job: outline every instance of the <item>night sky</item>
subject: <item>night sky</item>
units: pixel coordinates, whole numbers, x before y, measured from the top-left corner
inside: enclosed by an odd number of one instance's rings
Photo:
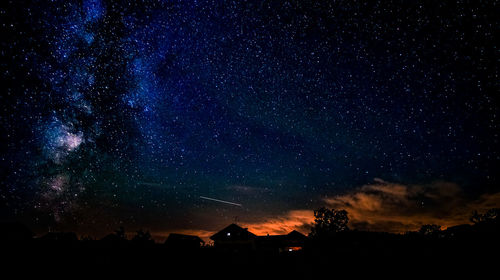
[[[313,210],[323,206],[349,210],[352,229],[404,232],[432,222],[445,227],[467,222],[471,212],[500,206],[499,89],[498,65],[499,1],[109,1],[103,0],[55,1],[2,1],[0,12],[1,87],[0,110],[0,206],[2,219],[21,221],[40,234],[49,230],[70,230],[82,235],[101,236],[121,226],[131,232],[139,228],[149,229],[159,240],[170,232],[193,233],[205,237],[234,221],[259,234],[285,233],[295,228],[307,234]]]

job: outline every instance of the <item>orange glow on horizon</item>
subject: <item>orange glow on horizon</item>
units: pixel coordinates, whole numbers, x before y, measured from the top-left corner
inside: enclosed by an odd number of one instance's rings
[[[314,220],[313,210],[291,210],[287,214],[280,217],[274,217],[263,221],[258,223],[247,224],[249,231],[257,235],[265,236],[266,234],[273,235],[282,235],[287,234],[294,230],[302,233],[306,235],[309,233],[309,229],[312,224]]]
[[[458,185],[447,182],[436,182],[425,185],[406,185],[384,181],[380,179],[376,179],[374,184],[366,185],[347,193],[324,199],[326,206],[338,210],[343,209],[348,212],[350,229],[373,231],[380,231],[394,233],[402,233],[419,230],[422,225],[429,224],[435,224],[440,225],[442,230],[457,225],[470,223],[469,218],[474,210],[484,212],[488,209],[500,206],[500,193],[484,194],[475,199],[467,198]],[[238,224],[258,236],[275,235],[284,235],[296,230],[308,236],[314,221],[314,210],[302,209],[295,209],[287,212],[280,216],[268,217],[263,217],[256,222]],[[158,232],[152,233],[156,240],[165,240],[171,232],[198,236],[208,243],[212,242],[209,237],[226,226],[213,231],[201,229],[183,229],[166,232]]]

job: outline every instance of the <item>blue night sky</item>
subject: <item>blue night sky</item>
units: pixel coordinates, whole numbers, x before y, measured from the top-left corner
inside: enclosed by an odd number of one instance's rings
[[[236,220],[261,233],[298,229],[307,232],[312,210],[325,205],[349,210],[353,228],[402,232],[428,222],[452,225],[462,221],[467,212],[500,205],[498,74],[498,1],[115,1],[95,0],[73,1],[46,1],[4,1],[0,10],[1,89],[0,112],[1,219],[18,219],[41,233],[49,228],[99,236],[123,225],[128,231],[146,227],[159,238],[172,231],[208,234]],[[241,204],[241,206],[205,199],[200,196]],[[383,219],[388,213],[399,218]]]

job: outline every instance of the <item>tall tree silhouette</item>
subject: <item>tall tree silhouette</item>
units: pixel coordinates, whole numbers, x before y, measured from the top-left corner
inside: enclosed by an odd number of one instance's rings
[[[315,237],[322,238],[331,236],[336,233],[344,231],[349,230],[348,225],[349,218],[348,217],[348,212],[345,210],[339,210],[323,207],[314,211],[315,218],[313,227],[310,236]]]

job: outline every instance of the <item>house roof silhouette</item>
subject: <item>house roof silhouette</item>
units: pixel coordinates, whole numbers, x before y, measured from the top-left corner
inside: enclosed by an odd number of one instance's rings
[[[275,252],[293,251],[300,250],[303,246],[307,239],[307,237],[301,233],[294,230],[287,234],[281,235],[274,235],[258,236],[248,231],[248,228],[243,228],[235,224],[231,224],[225,228],[210,237],[214,242],[215,247],[227,250],[259,250],[272,253]]]
[[[256,235],[250,232],[249,232],[247,228],[243,228],[235,224],[231,224],[215,234],[209,238],[215,241],[216,240],[244,240],[253,239],[257,236]]]
[[[287,237],[290,239],[306,239],[307,237],[307,236],[295,230],[291,231],[291,232],[287,234]]]

